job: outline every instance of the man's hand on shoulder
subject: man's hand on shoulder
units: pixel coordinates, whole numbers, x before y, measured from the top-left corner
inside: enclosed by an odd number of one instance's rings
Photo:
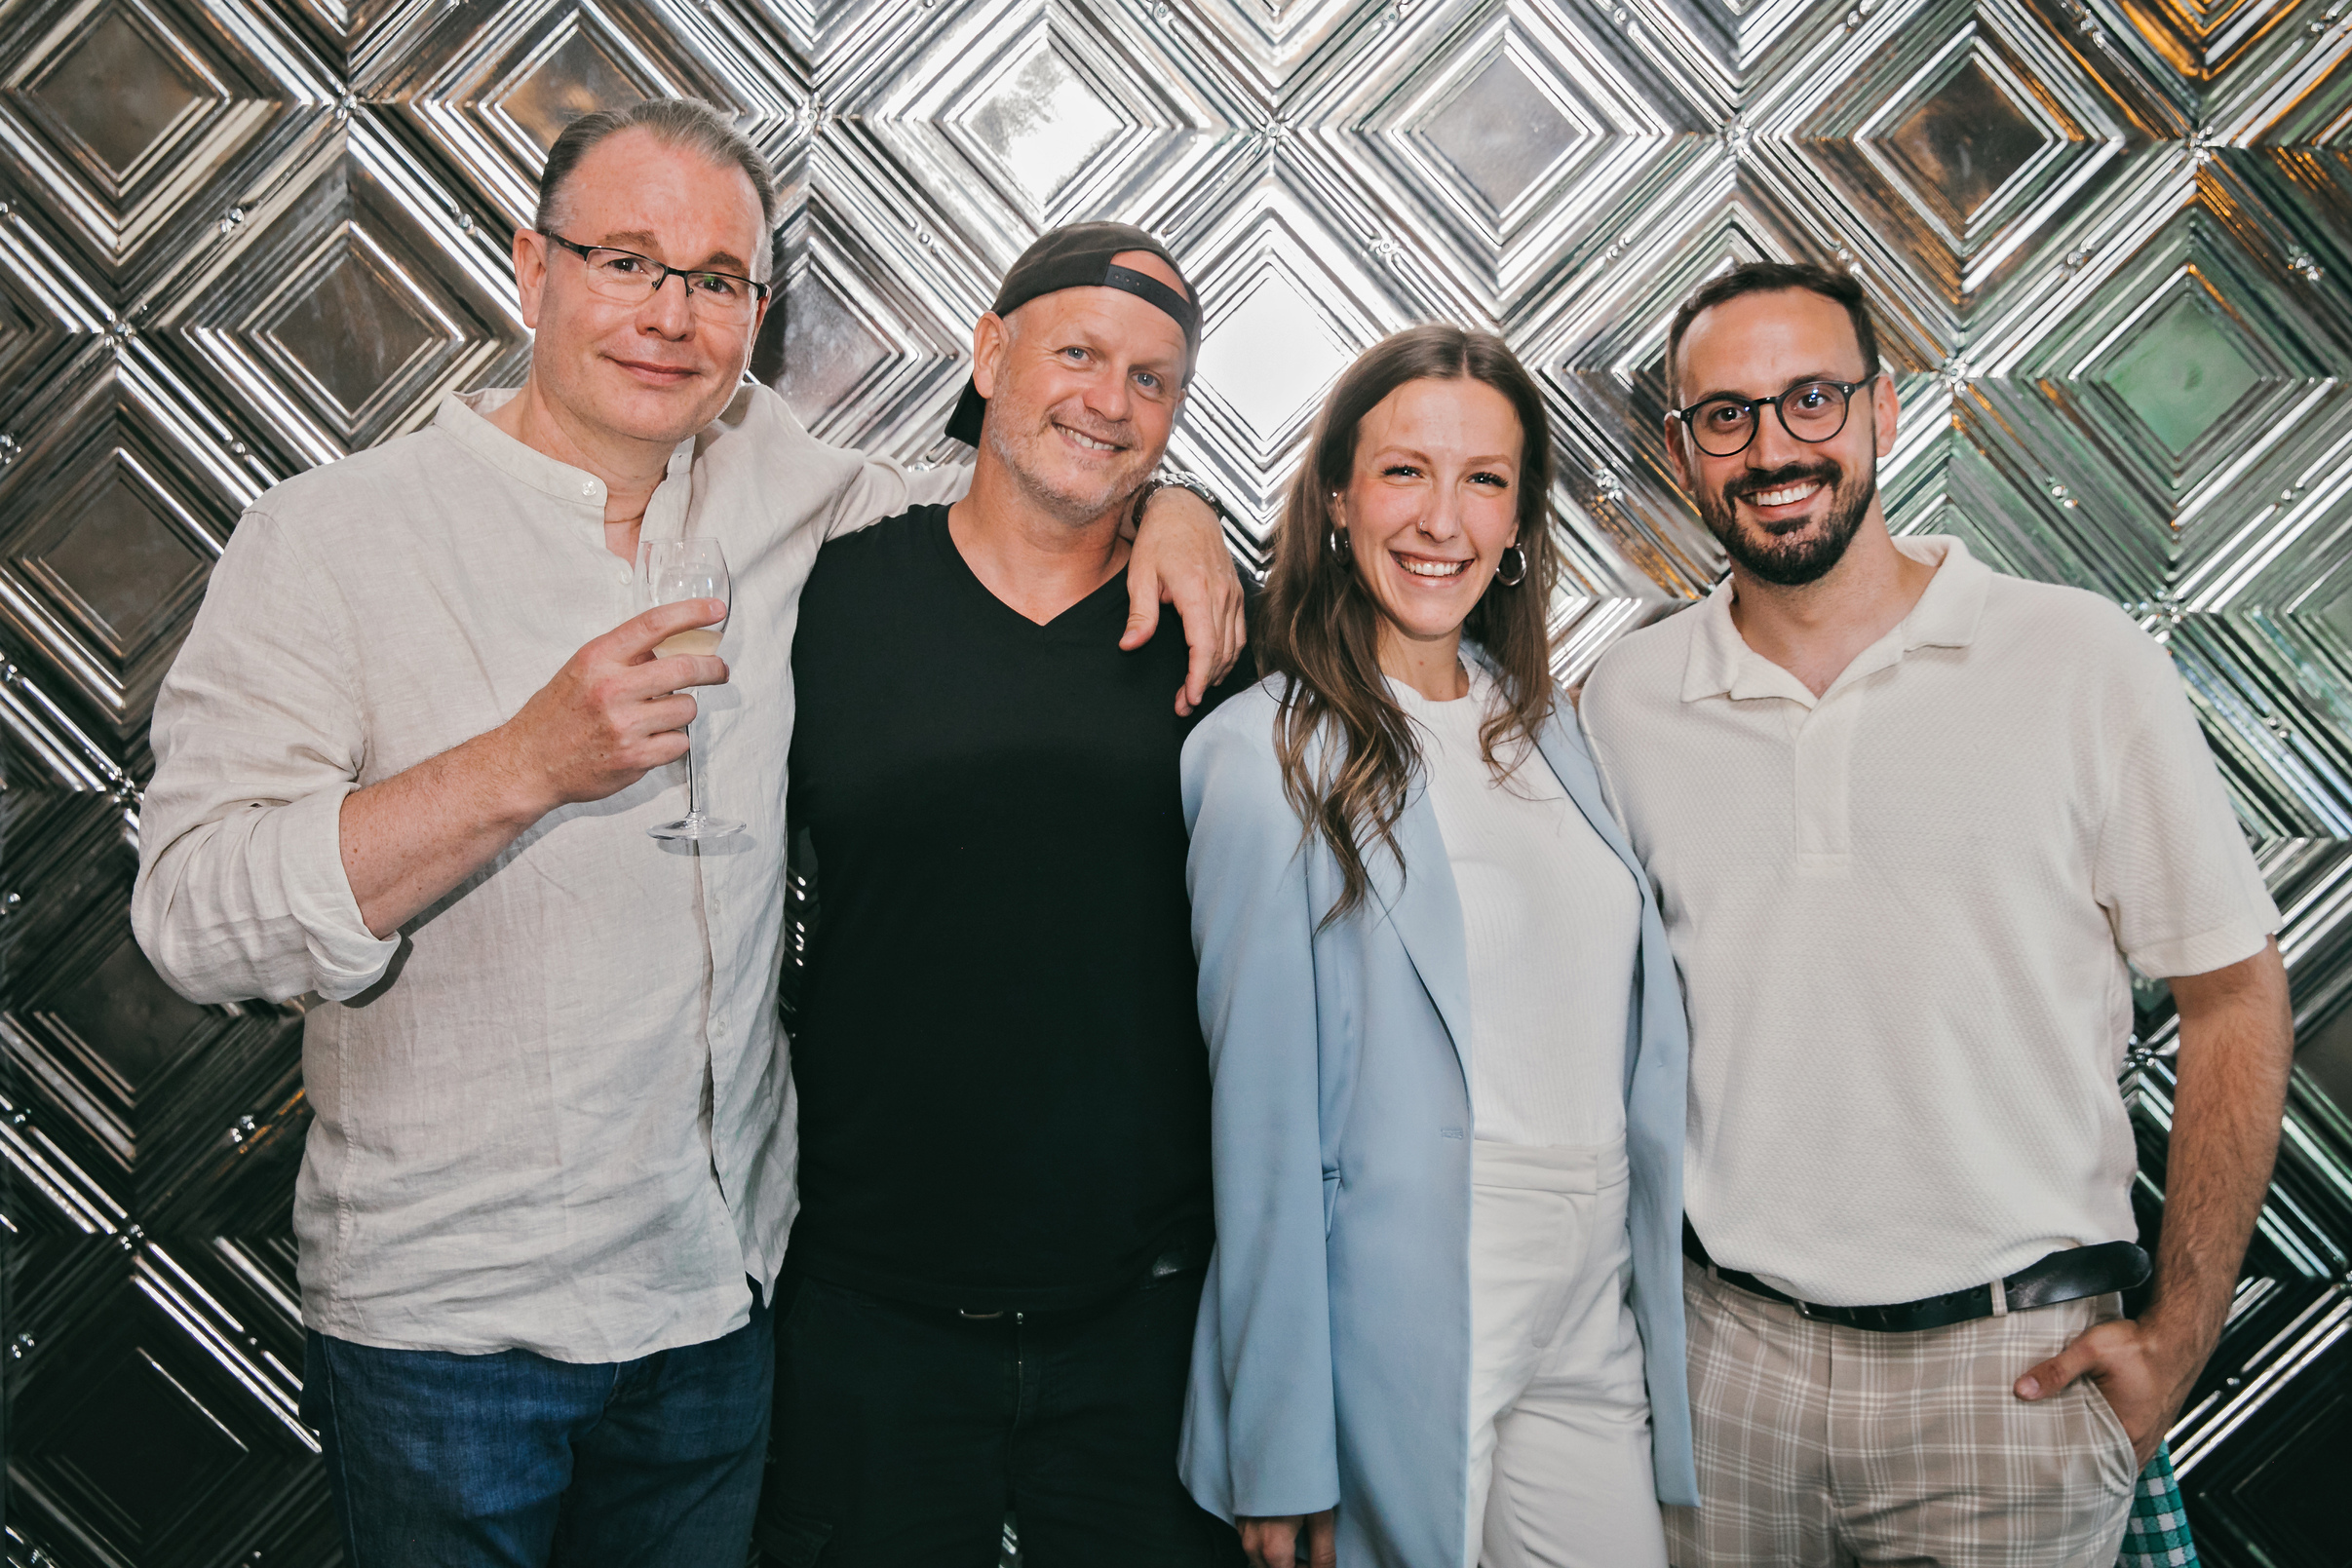
[[[1119,646],[1131,651],[1146,644],[1157,631],[1160,604],[1173,602],[1183,623],[1189,651],[1187,678],[1176,697],[1176,712],[1188,715],[1232,668],[1246,642],[1245,600],[1237,571],[1225,544],[1216,513],[1199,495],[1169,485],[1149,496],[1129,564],[1131,613]]]

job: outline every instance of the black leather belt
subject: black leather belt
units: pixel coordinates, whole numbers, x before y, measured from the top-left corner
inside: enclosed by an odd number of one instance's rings
[[[1685,1256],[1713,1271],[1714,1277],[1748,1293],[1793,1307],[1805,1319],[1884,1333],[1917,1331],[1995,1316],[1994,1284],[1981,1284],[1940,1296],[1892,1305],[1839,1307],[1804,1302],[1769,1286],[1752,1275],[1715,1265],[1686,1218],[1682,1231]],[[2146,1252],[2135,1243],[2117,1242],[2058,1250],[1999,1281],[2003,1311],[2013,1313],[2136,1286],[2146,1280],[2151,1270]]]

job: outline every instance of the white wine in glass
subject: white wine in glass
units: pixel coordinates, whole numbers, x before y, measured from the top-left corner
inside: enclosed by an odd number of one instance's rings
[[[644,540],[639,543],[637,579],[642,601],[649,608],[689,599],[713,598],[724,604],[730,600],[730,580],[722,549],[715,538]],[[711,817],[704,809],[693,753],[691,724],[686,759],[688,776],[688,812],[683,818],[647,828],[649,835],[664,840],[698,840],[723,837],[744,831],[744,822]],[[690,629],[668,637],[655,648],[656,656],[716,654],[724,621],[718,626]]]

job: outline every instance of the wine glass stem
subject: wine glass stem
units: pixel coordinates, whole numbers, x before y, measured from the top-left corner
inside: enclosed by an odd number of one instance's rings
[[[688,821],[700,820],[702,814],[699,797],[699,784],[694,753],[694,727],[691,720],[686,731],[689,743],[686,756],[689,789],[689,808],[687,816]]]

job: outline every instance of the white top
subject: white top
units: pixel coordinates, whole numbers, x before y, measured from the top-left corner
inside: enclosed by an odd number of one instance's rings
[[[1688,1216],[1718,1263],[1772,1279],[1802,1299],[1832,1305],[1895,1304],[1987,1281],[2061,1247],[2134,1238],[2135,1143],[2116,1082],[2133,1023],[2128,960],[2154,976],[2210,972],[2256,954],[2279,921],[2166,652],[2113,605],[2078,591],[1993,574],[1953,538],[1914,538],[1896,546],[1938,570],[1909,617],[1853,662],[1818,701],[1793,674],[1750,650],[1731,621],[1729,582],[1697,606],[1625,639],[1601,660],[1585,690],[1582,712],[1607,787],[1651,876],[1691,1004],[1692,1045],[1685,1197]]]
[[[703,690],[695,739],[710,806],[749,823],[748,834],[697,853],[644,834],[685,808],[685,766],[666,766],[611,799],[555,810],[437,907],[382,941],[364,927],[338,855],[342,797],[504,722],[585,642],[637,612],[630,567],[604,549],[604,485],[509,438],[481,415],[508,393],[447,400],[429,428],[280,483],[243,515],[156,704],[133,923],[143,949],[174,985],[201,1001],[321,994],[306,1015],[303,1071],[313,1112],[294,1207],[305,1323],[372,1346],[477,1353],[520,1347],[561,1360],[614,1362],[713,1338],[747,1321],[746,1275],[773,1281],[792,1213],[795,1124],[777,1014],[787,752],[793,719],[789,653],[802,583],[824,539],[952,492],[963,471],[917,475],[815,441],[772,391],[747,387],[709,430],[679,445],[644,517],[645,536],[715,535],[732,564],[731,686]]]
[[[1523,1145],[1605,1145],[1625,1137],[1624,1086],[1630,1000],[1639,941],[1640,899],[1632,875],[1575,805],[1538,752],[1524,742],[1503,757],[1512,772],[1499,782],[1482,755],[1479,732],[1487,714],[1500,705],[1500,689],[1485,670],[1472,664],[1468,698],[1432,703],[1397,679],[1389,682],[1407,712],[1418,721],[1428,791],[1446,847],[1464,921],[1473,1040],[1468,1052],[1473,1122],[1477,1139]]]

